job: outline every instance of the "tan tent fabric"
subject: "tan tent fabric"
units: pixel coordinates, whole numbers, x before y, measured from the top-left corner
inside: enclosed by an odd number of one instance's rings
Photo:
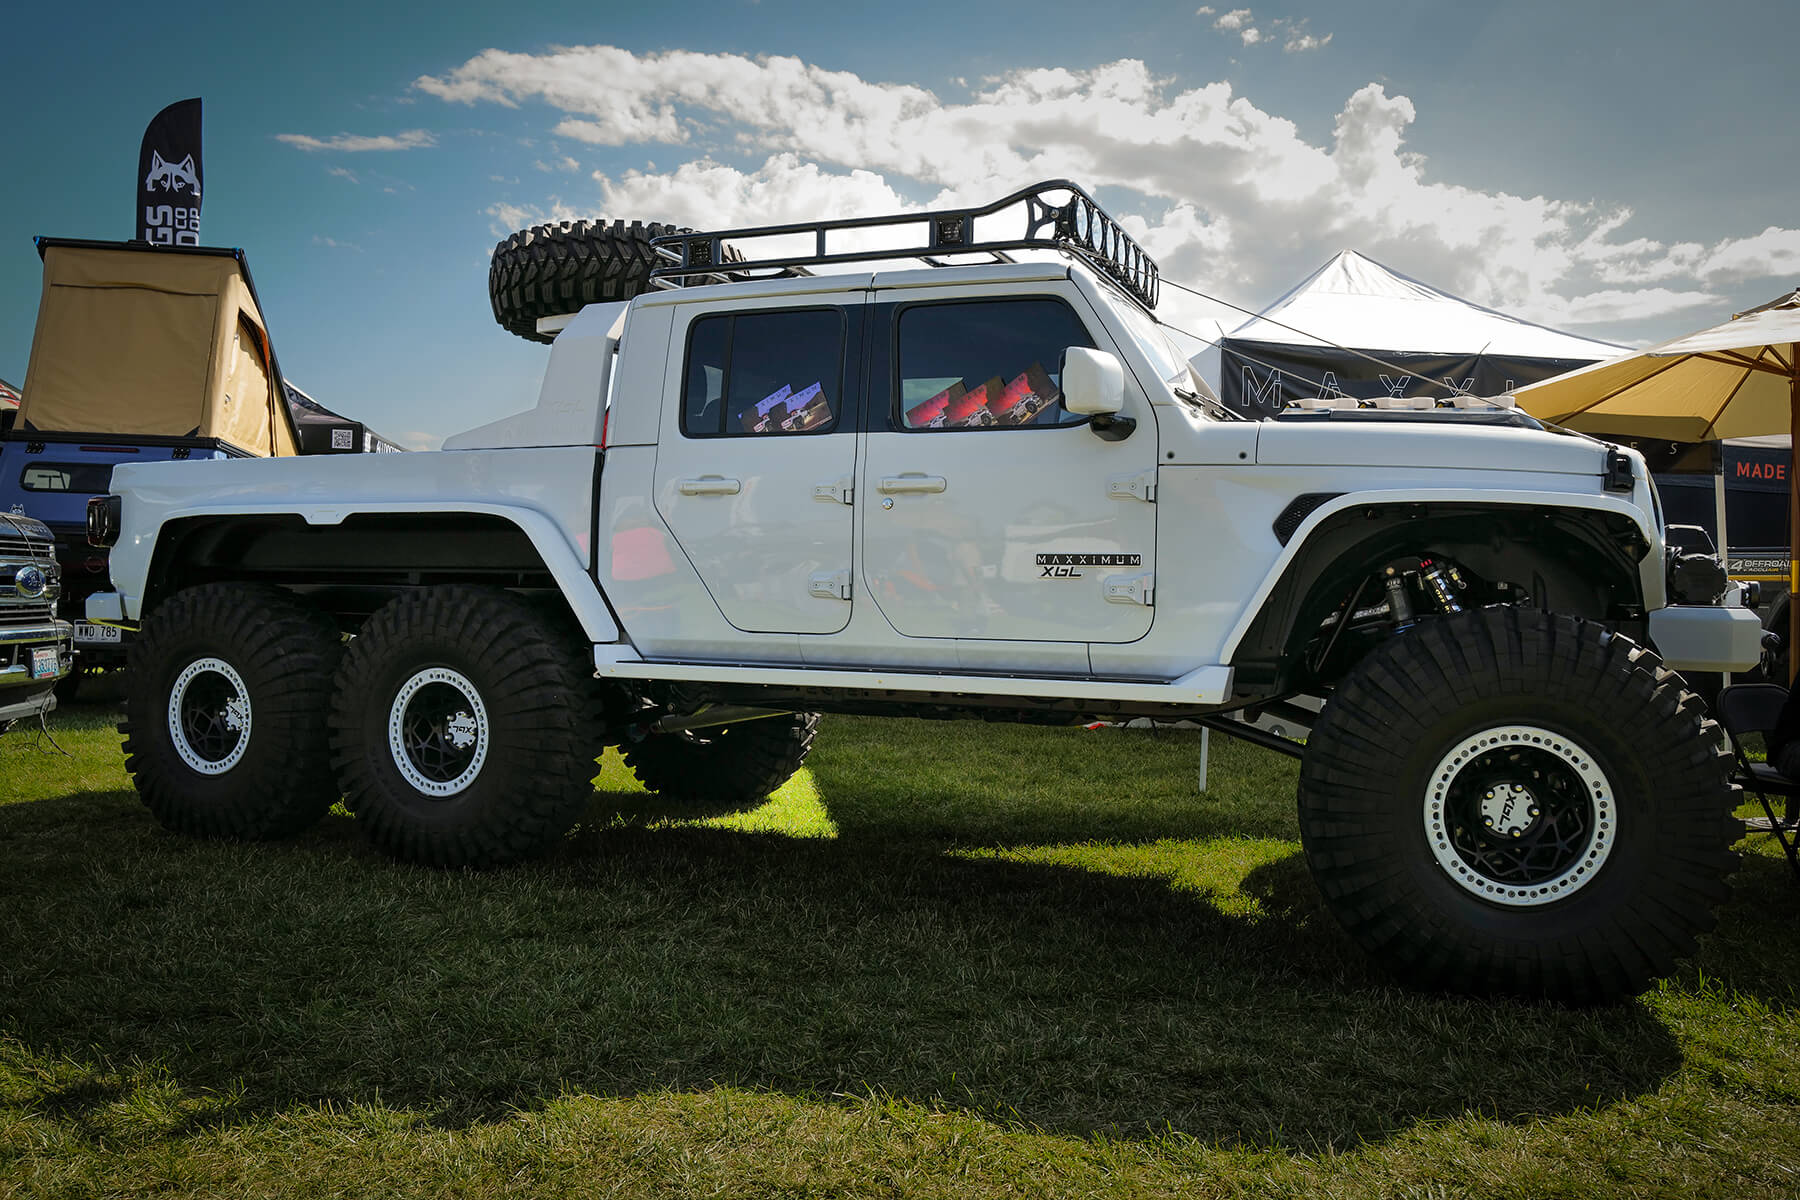
[[[1587,432],[1696,441],[1789,433],[1795,451],[1789,480],[1800,479],[1800,289],[1721,323],[1628,357],[1608,361],[1518,390],[1517,403],[1532,415]],[[1800,487],[1789,488],[1790,590],[1800,595]],[[1788,646],[1800,648],[1800,603],[1790,605]],[[1800,673],[1800,653],[1789,652],[1790,680]]]
[[[296,454],[295,436],[285,401],[271,385],[268,333],[235,257],[146,250],[51,245],[44,249],[44,285],[18,426],[37,430],[219,438],[256,455]]]
[[[1530,415],[1578,430],[1691,442],[1789,432],[1792,415],[1790,390],[1792,346],[1800,340],[1800,308],[1780,307],[1752,313],[1720,326],[1678,338],[1633,355],[1595,364],[1518,390],[1517,401]]]

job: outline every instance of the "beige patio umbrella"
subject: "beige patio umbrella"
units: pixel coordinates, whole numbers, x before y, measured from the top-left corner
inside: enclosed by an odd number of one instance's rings
[[[1625,357],[1602,362],[1517,390],[1518,405],[1535,417],[1586,432],[1693,442],[1788,433],[1793,435],[1796,466],[1800,466],[1800,289],[1738,315],[1729,321]],[[1800,488],[1792,487],[1796,471],[1790,467],[1790,589],[1797,599],[1790,603],[1789,647],[1800,649]],[[1790,676],[1800,669],[1800,652],[1789,651]]]

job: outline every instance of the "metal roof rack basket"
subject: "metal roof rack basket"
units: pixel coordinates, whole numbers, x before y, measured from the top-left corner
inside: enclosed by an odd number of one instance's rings
[[[1013,261],[1008,251],[1038,249],[1062,251],[1076,256],[1119,285],[1147,309],[1155,308],[1161,275],[1155,262],[1083,188],[1067,180],[1048,180],[1029,186],[986,206],[671,235],[654,239],[652,246],[668,263],[651,272],[653,283],[662,288],[741,280],[761,272],[795,275],[808,274],[806,267],[912,257],[934,266],[957,265],[943,261],[943,255],[986,254],[999,263]],[[903,230],[922,225],[924,243],[876,248],[834,249],[830,235],[877,229]],[[975,221],[1023,204],[1026,227],[1021,237],[994,240],[975,237]],[[812,253],[744,254],[743,241],[811,234],[813,239]]]

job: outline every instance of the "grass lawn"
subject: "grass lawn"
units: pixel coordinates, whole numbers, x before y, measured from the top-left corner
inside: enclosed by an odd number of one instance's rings
[[[256,846],[197,843],[162,833],[128,786],[110,709],[94,705],[52,718],[65,758],[21,730],[0,738],[0,1195],[728,1196],[1800,1196],[1800,894],[1768,838],[1752,838],[1720,931],[1679,975],[1635,1003],[1593,1013],[1415,995],[1387,986],[1322,912],[1296,844],[1293,763],[1215,738],[1209,792],[1194,791],[1199,734],[827,719],[809,768],[756,811],[706,814],[662,808],[608,755],[585,823],[548,862],[507,872],[456,874],[397,867],[364,848],[341,810],[300,840]]]

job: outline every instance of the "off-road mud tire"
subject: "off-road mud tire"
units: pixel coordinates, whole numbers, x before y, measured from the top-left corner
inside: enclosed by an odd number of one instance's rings
[[[797,713],[682,733],[658,734],[621,747],[625,762],[644,787],[671,800],[722,805],[748,806],[760,802],[794,775],[804,763],[816,734],[818,713]]]
[[[529,340],[548,342],[554,338],[536,331],[539,318],[570,314],[591,303],[628,300],[649,290],[651,269],[663,264],[650,245],[653,238],[692,230],[659,223],[579,220],[540,225],[515,233],[495,247],[490,263],[489,292],[495,319],[504,328]],[[741,258],[728,246],[724,255],[729,262]]]
[[[501,590],[457,585],[408,592],[375,612],[349,646],[337,675],[330,717],[332,761],[347,804],[370,843],[396,860],[435,867],[499,867],[541,854],[566,834],[590,799],[602,734],[586,638],[578,629]],[[449,748],[448,778],[431,776],[413,734],[432,689],[455,704],[460,694],[469,745]],[[456,720],[447,712],[437,714],[441,727]]]
[[[1341,683],[1310,735],[1299,787],[1299,817],[1306,857],[1327,906],[1353,939],[1404,983],[1426,989],[1541,999],[1577,1005],[1610,1003],[1635,995],[1696,948],[1696,936],[1711,929],[1738,857],[1730,848],[1741,834],[1725,740],[1700,703],[1652,652],[1597,625],[1564,616],[1500,607],[1424,622],[1378,646]],[[1456,846],[1487,847],[1480,773],[1465,785],[1464,772],[1490,771],[1507,756],[1536,769],[1600,782],[1565,791],[1590,807],[1588,843],[1549,849],[1563,875],[1492,883]],[[1524,730],[1505,739],[1539,744],[1489,751],[1504,730]],[[1447,836],[1432,833],[1432,812],[1440,812]],[[1541,794],[1545,779],[1523,781]],[[1571,772],[1552,751],[1580,767]]]
[[[255,585],[220,582],[179,591],[150,613],[139,635],[130,641],[124,748],[126,764],[144,804],[167,829],[191,835],[256,841],[296,834],[313,825],[337,798],[324,727],[333,674],[341,653],[341,637],[333,620],[282,590]],[[183,720],[171,722],[172,706],[195,718],[210,715],[215,746]],[[233,673],[244,689],[238,713],[248,712],[247,732],[242,715],[222,719],[236,690]],[[203,704],[200,693],[210,690],[218,704]]]

